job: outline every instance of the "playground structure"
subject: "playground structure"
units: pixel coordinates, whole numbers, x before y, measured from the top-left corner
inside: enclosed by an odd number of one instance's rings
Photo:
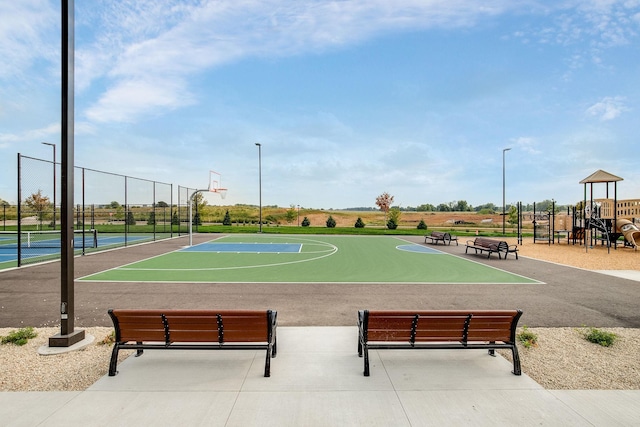
[[[591,247],[599,243],[615,250],[621,242],[626,247],[630,247],[637,250],[640,245],[640,230],[636,224],[640,219],[640,199],[617,200],[617,183],[623,179],[602,170],[598,170],[588,177],[579,182],[584,185],[584,197],[582,201],[567,209],[567,214],[560,214],[555,212],[555,202],[547,212],[536,212],[535,205],[533,214],[534,242],[554,243],[554,236],[559,243],[562,237],[566,237],[568,243],[577,244],[584,244],[586,248]],[[593,198],[593,184],[606,184],[605,198]],[[613,198],[610,197],[609,186],[613,183]],[[619,240],[623,237],[623,243]]]

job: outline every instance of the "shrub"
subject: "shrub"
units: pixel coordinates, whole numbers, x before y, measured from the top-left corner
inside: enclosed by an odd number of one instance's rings
[[[37,334],[32,327],[27,327],[18,330],[10,332],[6,337],[2,337],[2,344],[12,343],[19,346],[25,345],[29,339],[34,338],[38,335]]]
[[[356,222],[355,223],[355,228],[363,228],[365,227],[365,223],[362,221],[361,217],[358,217]]]
[[[229,211],[227,208],[222,224],[226,226],[230,226],[232,222],[231,223],[231,218],[229,212]]]
[[[303,227],[307,227],[310,226],[310,222],[308,218],[305,216],[301,224]]]
[[[398,208],[392,208],[389,212],[389,219],[387,223],[387,228],[390,229],[396,229],[398,226],[400,220],[401,212]]]
[[[97,343],[100,345],[110,345],[115,343],[115,330],[112,330],[109,334],[105,336],[102,340]]]
[[[132,211],[128,211],[127,214],[125,223],[127,224],[125,225],[134,225],[136,224],[136,220],[135,219]]]
[[[329,228],[335,228],[336,226],[336,222],[332,217],[330,214],[326,222],[326,227]]]
[[[528,326],[524,325],[521,332],[517,334],[517,339],[522,343],[525,348],[529,348],[537,346],[537,342],[538,338],[536,334],[528,330]]]
[[[427,230],[428,227],[427,226],[423,219],[422,218],[419,224],[418,223],[417,229],[423,230]]]
[[[155,225],[156,223],[156,216],[154,211],[152,211],[151,213],[150,211],[149,217],[147,221],[147,225]]]
[[[589,330],[583,334],[587,341],[606,347],[609,347],[613,345],[617,337],[617,335],[611,332],[603,331],[599,329],[595,328],[589,328]]]

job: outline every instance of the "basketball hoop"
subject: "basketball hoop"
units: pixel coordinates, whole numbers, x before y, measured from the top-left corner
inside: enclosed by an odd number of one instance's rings
[[[209,190],[211,191],[211,192],[219,194],[222,199],[225,199],[227,194],[227,189],[225,188],[217,188]]]
[[[221,174],[210,169],[209,187],[209,191],[220,195],[222,199],[226,199],[227,188],[221,187]]]

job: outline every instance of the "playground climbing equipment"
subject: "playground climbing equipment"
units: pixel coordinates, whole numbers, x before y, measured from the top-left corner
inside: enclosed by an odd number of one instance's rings
[[[589,239],[585,239],[585,249],[598,243],[607,245],[608,250],[613,246],[616,250],[622,236],[624,237],[623,244],[628,247],[638,249],[640,242],[640,231],[635,223],[640,217],[640,199],[617,200],[617,182],[624,180],[603,170],[599,170],[580,182],[584,187],[584,200],[575,207],[578,215],[574,215],[574,229],[577,227],[589,232]],[[606,184],[606,198],[593,198],[593,186],[596,182]],[[613,199],[609,194],[609,183],[613,183]],[[587,186],[589,186],[589,198],[587,198]]]

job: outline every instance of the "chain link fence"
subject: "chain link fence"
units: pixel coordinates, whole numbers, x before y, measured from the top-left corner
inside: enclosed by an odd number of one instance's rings
[[[160,240],[187,234],[189,222],[188,214],[189,198],[195,189],[177,186],[177,198],[174,199],[174,185],[76,166],[74,170],[74,248],[77,254],[82,254]],[[2,206],[1,213],[0,249],[4,252],[16,250],[18,266],[60,258],[61,164],[51,161],[18,155],[18,206]]]

